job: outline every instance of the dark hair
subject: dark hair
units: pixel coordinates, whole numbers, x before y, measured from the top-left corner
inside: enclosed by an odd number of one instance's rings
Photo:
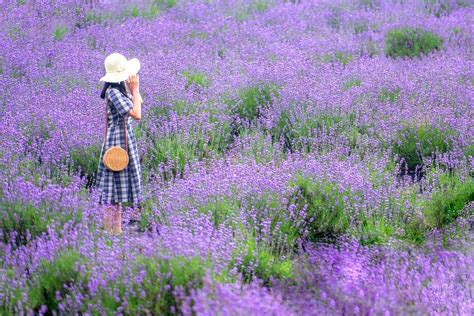
[[[105,99],[105,94],[108,87],[118,88],[120,92],[121,92],[126,96],[128,97],[126,90],[125,83],[125,81],[122,81],[118,83],[104,82],[103,88],[101,92],[100,97],[103,99]]]

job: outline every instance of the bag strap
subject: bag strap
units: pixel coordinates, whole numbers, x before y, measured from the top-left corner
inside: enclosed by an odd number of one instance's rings
[[[127,152],[128,154],[128,147],[127,138],[126,127],[125,122],[128,117],[128,112],[123,118],[123,124],[125,139],[125,149]],[[106,103],[106,113],[105,111],[106,123],[105,135],[104,137],[106,142],[107,140],[108,120],[108,98],[107,96],[105,97]]]

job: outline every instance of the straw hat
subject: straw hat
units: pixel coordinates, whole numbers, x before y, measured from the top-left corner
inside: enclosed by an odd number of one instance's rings
[[[106,74],[99,80],[102,81],[116,83],[123,81],[128,79],[129,75],[133,74],[137,74],[140,69],[140,63],[138,59],[134,58],[127,60],[122,54],[118,53],[113,53],[106,57],[104,64],[105,66]]]

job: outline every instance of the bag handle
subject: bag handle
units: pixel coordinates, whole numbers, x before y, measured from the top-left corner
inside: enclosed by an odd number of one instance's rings
[[[106,122],[105,137],[104,135],[105,141],[106,143],[107,139],[108,121],[108,98],[107,96],[105,97],[106,101],[106,113],[105,111]],[[128,116],[128,112],[127,114],[123,116],[123,123],[125,139],[125,149],[127,152],[128,154],[128,148],[127,137],[125,121]]]

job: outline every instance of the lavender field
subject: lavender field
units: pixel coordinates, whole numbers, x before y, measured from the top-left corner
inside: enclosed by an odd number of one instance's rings
[[[291,0],[144,0],[140,1],[0,0],[0,181],[0,315],[473,315],[474,309],[474,0]],[[99,206],[96,179],[105,126],[105,105],[100,95],[105,56],[115,52],[141,60],[140,84],[143,101],[143,120],[133,122],[143,173],[143,208],[137,225],[126,225],[134,205],[125,205],[124,233],[118,236],[107,233],[102,226],[103,209]]]

